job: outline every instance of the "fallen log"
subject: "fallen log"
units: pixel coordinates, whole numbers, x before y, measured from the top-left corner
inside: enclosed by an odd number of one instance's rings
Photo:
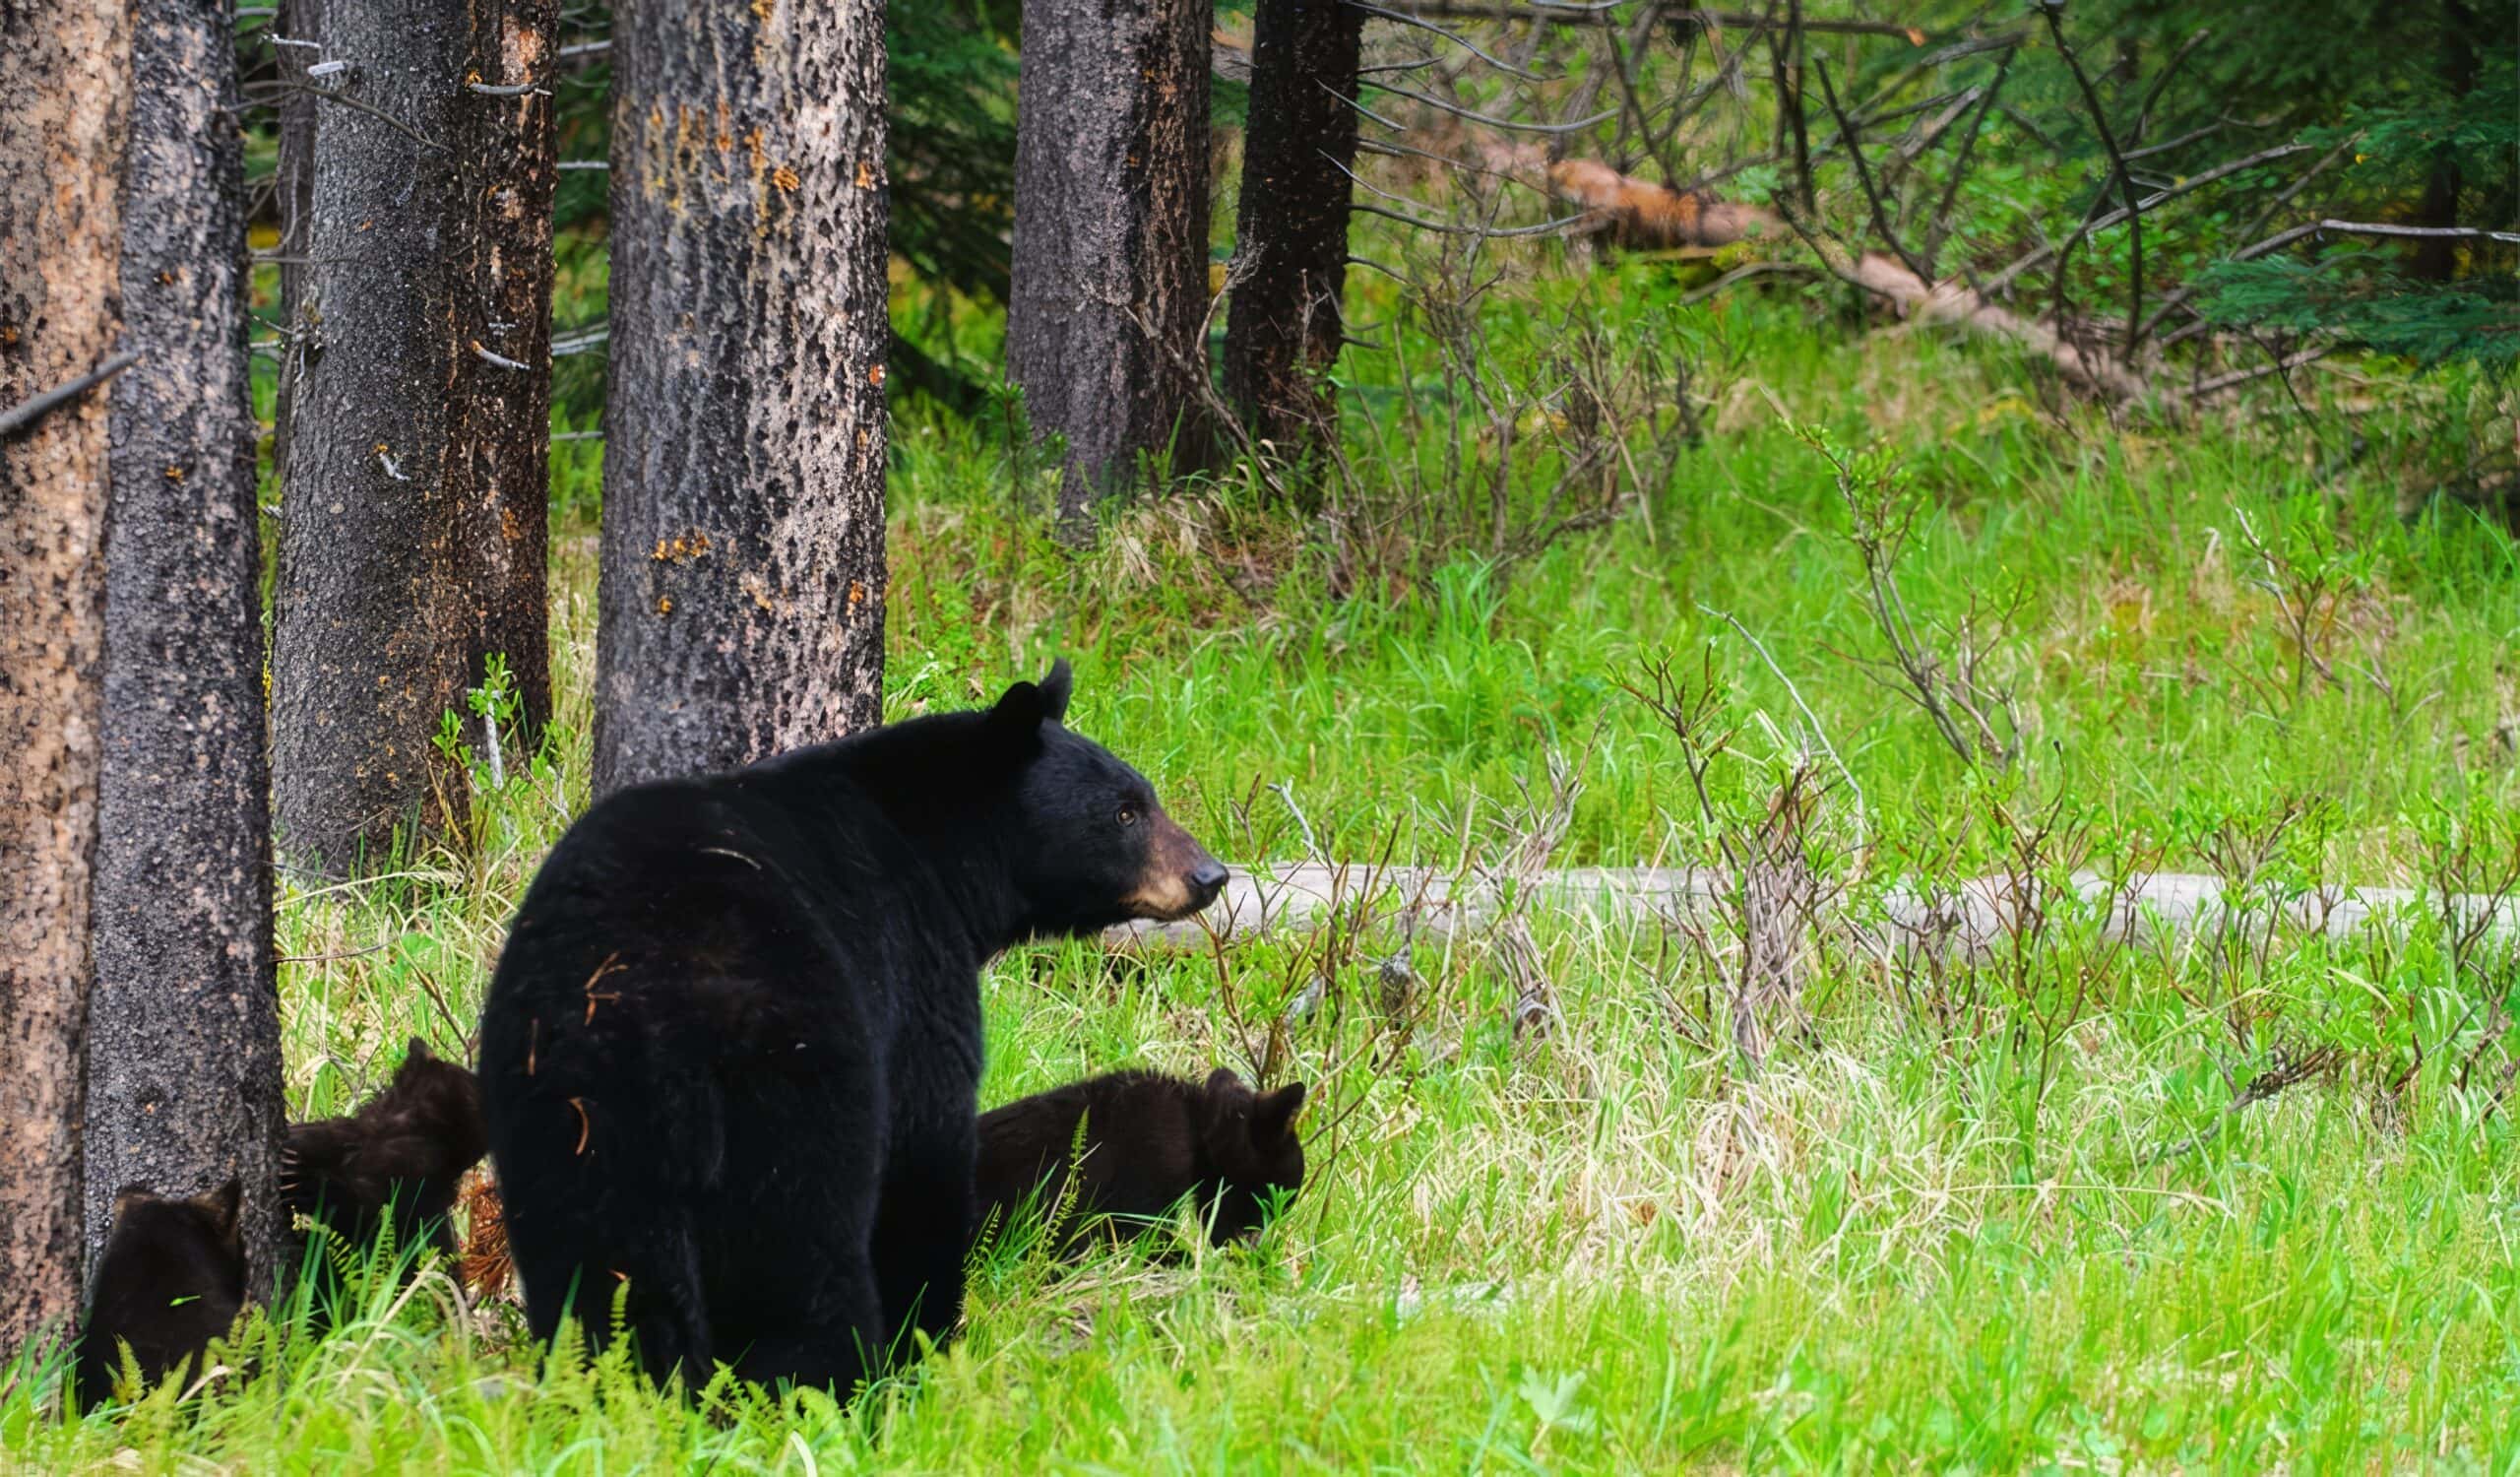
[[[1921,324],[1949,323],[2013,342],[2051,360],[2066,377],[2084,389],[2125,400],[2137,399],[2153,388],[2105,353],[2092,352],[2070,342],[2049,324],[1998,307],[1963,284],[1949,279],[1929,285],[1905,264],[1880,252],[1866,252],[1850,264],[1830,259],[1835,253],[1821,252],[1832,272],[1892,304],[1902,317]]]
[[[2342,938],[2375,926],[2445,917],[2497,942],[2520,943],[2520,896],[2463,894],[2444,900],[2417,888],[2345,886],[2274,896],[2252,889],[2233,907],[2219,876],[2168,872],[2118,880],[2084,870],[2073,874],[2074,896],[2023,897],[2010,877],[1977,877],[1942,886],[1898,885],[1839,906],[1835,918],[1884,946],[1945,948],[1958,957],[1982,957],[2006,943],[2027,907],[2079,910],[2110,941],[2174,946],[2210,936],[2224,928],[2275,929],[2289,935]],[[1164,924],[1136,923],[1105,931],[1104,944],[1118,950],[1193,950],[1319,927],[1340,907],[1368,902],[1376,925],[1431,942],[1474,936],[1512,908],[1643,927],[1707,927],[1720,921],[1729,879],[1710,869],[1579,867],[1549,871],[1528,881],[1447,873],[1423,867],[1287,863],[1236,870],[1218,902],[1198,918]]]
[[[2013,343],[2051,361],[2067,379],[2085,391],[2126,401],[2160,391],[2113,356],[2071,342],[2051,324],[1999,307],[1960,281],[1929,282],[1893,255],[1873,251],[1852,256],[1839,242],[1805,232],[1802,240],[1832,274],[1889,304],[1904,320],[1922,324],[1949,324]],[[1703,190],[1682,191],[1620,172],[1595,160],[1567,159],[1547,164],[1543,181],[1548,193],[1585,213],[1571,232],[1595,235],[1616,246],[1640,250],[1724,246],[1742,241],[1791,239],[1791,222],[1758,207],[1724,201]]]
[[[1746,239],[1787,236],[1783,220],[1757,207],[1723,201],[1703,190],[1682,191],[1621,172],[1596,161],[1569,158],[1547,165],[1544,178],[1551,194],[1584,210],[1584,220],[1570,229],[1577,234],[1602,234],[1614,245],[1633,250],[1725,246]]]

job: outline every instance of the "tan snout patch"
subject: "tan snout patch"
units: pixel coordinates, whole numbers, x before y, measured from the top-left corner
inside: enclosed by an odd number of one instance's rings
[[[1200,845],[1167,815],[1159,812],[1153,817],[1145,869],[1136,888],[1122,902],[1137,917],[1164,922],[1179,920],[1198,910],[1199,901],[1188,880],[1192,870],[1209,858]]]

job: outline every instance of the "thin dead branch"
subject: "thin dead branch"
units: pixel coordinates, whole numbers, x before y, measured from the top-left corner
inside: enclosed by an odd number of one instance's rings
[[[106,382],[138,361],[142,354],[135,350],[114,354],[84,375],[52,389],[40,392],[0,413],[0,437],[12,434],[58,407]]]
[[[2110,123],[2106,109],[2062,28],[2063,0],[2037,0],[2037,6],[2063,60],[2075,81],[2113,169],[2110,182],[2118,186],[2125,203],[2130,234],[2130,277],[2127,338],[2122,350],[2130,358],[2138,343],[2137,336],[2142,320],[2142,296],[2145,272],[2141,214],[2143,207],[2137,196],[2137,182]],[[2106,183],[2101,195],[2109,193]]]
[[[1507,131],[1559,135],[1576,133],[1616,116],[1619,110],[1614,108],[1566,122],[1543,123],[1503,118],[1476,111],[1431,96],[1384,83],[1370,84],[1377,89],[1467,120]]]
[[[1892,226],[1881,194],[1866,163],[1858,136],[1839,100],[1824,61],[1814,58],[1813,66],[1827,106],[1831,112],[1868,207],[1875,233],[1921,281],[1929,280],[1930,270],[1906,246]]]

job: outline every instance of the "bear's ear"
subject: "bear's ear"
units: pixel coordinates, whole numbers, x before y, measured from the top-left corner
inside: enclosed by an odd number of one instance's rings
[[[1266,1144],[1281,1140],[1290,1133],[1305,1100],[1306,1090],[1304,1083],[1294,1082],[1261,1097],[1254,1111],[1253,1120],[1254,1142]]]
[[[232,1240],[236,1237],[241,1200],[241,1184],[238,1178],[232,1177],[220,1187],[193,1197],[191,1202],[209,1215],[220,1236]]]
[[[1220,1067],[1213,1071],[1204,1084],[1204,1091],[1211,1099],[1223,1102],[1250,1096],[1249,1090],[1240,1077],[1229,1068]]]
[[[1065,657],[1054,659],[1050,669],[1040,683],[1043,715],[1049,722],[1062,723],[1072,694],[1073,680],[1070,665]]]
[[[406,1064],[431,1061],[436,1060],[423,1038],[415,1035],[410,1041],[407,1047]]]
[[[985,725],[992,738],[1019,746],[1037,745],[1040,740],[1040,727],[1046,717],[1046,704],[1041,689],[1031,681],[1019,681],[1010,685],[988,712]]]
[[[112,1208],[113,1216],[118,1223],[138,1209],[157,1200],[158,1196],[145,1186],[134,1183],[117,1189]]]

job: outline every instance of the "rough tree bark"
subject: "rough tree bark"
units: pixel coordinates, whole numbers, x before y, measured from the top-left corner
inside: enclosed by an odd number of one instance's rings
[[[93,388],[0,436],[0,738],[9,755],[0,769],[0,1354],[67,1322],[80,1293],[83,1055],[91,968],[90,914],[95,835],[103,585],[99,553],[108,490],[108,396]],[[0,409],[86,376],[114,353],[117,334],[118,181],[129,103],[129,0],[0,0]]]
[[[1347,0],[1261,0],[1255,16],[1250,106],[1237,216],[1236,257],[1224,358],[1226,393],[1252,437],[1293,453],[1336,417],[1321,378],[1335,361],[1343,343],[1342,299],[1358,119],[1354,107],[1364,12]]]
[[[1090,538],[1092,504],[1136,478],[1141,456],[1170,448],[1175,468],[1204,462],[1207,436],[1199,392],[1206,360],[1200,334],[1207,310],[1210,6],[1205,0],[1026,0],[1022,24],[1016,206],[1006,353],[1035,433],[1066,440],[1058,514],[1069,538]]]
[[[301,351],[312,343],[312,327],[301,323],[314,181],[313,153],[318,99],[306,88],[305,69],[321,61],[323,0],[279,0],[275,33],[292,44],[276,47],[276,69],[282,81],[294,86],[278,99],[275,197],[280,225],[278,277],[284,344],[275,396],[274,464],[280,486],[287,487],[296,387],[303,365]]]
[[[449,495],[457,510],[467,686],[482,684],[490,654],[502,655],[519,699],[514,738],[530,747],[548,721],[551,701],[546,592],[553,202],[558,173],[552,78],[558,0],[471,0],[473,61],[467,74],[480,87],[464,108],[466,123],[456,142],[462,218],[456,227],[457,311],[473,329],[458,347],[449,411]]]
[[[468,339],[481,337],[486,306],[466,291],[454,245],[471,215],[457,154],[483,99],[466,87],[472,52],[465,0],[329,0],[324,16],[324,62],[345,68],[316,82],[350,101],[318,101],[287,486],[284,487],[272,695],[274,798],[281,844],[291,854],[336,872],[382,859],[397,828],[454,831],[466,801],[462,776],[448,772],[433,743],[443,712],[460,708],[468,674],[449,417]]]
[[[883,0],[841,0],[835,5],[627,0],[615,9],[611,185],[611,339],[595,729],[597,793],[660,776],[729,766],[879,722],[883,657],[886,292],[885,65]]]
[[[165,1195],[189,1195],[240,1179],[251,1296],[268,1296],[282,1221],[274,1187],[284,1104],[273,954],[258,528],[247,358],[242,139],[232,122],[237,88],[230,4],[137,0],[131,57],[134,92],[123,183],[120,270],[125,345],[144,356],[111,387],[112,482],[105,547],[104,689],[84,1147],[88,1254],[101,1251],[117,1188],[137,1183]]]

